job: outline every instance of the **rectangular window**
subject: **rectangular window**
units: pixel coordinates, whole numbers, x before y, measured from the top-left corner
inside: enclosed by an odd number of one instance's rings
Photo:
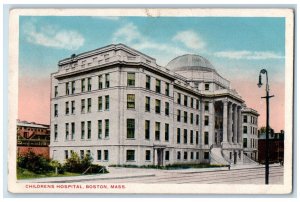
[[[105,138],[108,138],[109,136],[109,119],[106,119],[105,122]]]
[[[54,139],[56,142],[58,135],[58,127],[56,123],[54,126]]]
[[[75,92],[75,81],[72,81],[71,86],[71,91],[73,95]]]
[[[71,113],[74,114],[75,114],[75,101],[71,101]]]
[[[100,75],[98,77],[98,89],[102,89],[103,87],[103,77],[104,76]]]
[[[169,103],[167,102],[165,102],[165,115],[168,116],[169,116]]]
[[[108,150],[104,150],[104,160],[107,161],[109,160],[109,151]]]
[[[65,114],[68,115],[69,113],[69,102],[65,102]]]
[[[200,107],[199,103],[199,100],[196,99],[196,109],[199,110],[199,105]]]
[[[102,151],[101,150],[97,150],[97,160],[101,160],[102,158]]]
[[[190,132],[190,144],[193,144],[194,140],[193,131],[192,129]]]
[[[150,139],[150,121],[149,120],[145,120],[145,139],[148,140]]]
[[[209,134],[206,130],[206,132],[204,132],[204,144],[207,145],[209,144]]]
[[[84,150],[80,150],[80,159],[84,159]]]
[[[199,115],[197,113],[196,118],[196,125],[199,125]]]
[[[69,123],[66,123],[65,126],[65,139],[68,140],[69,140]]]
[[[194,99],[192,98],[190,99],[191,103],[190,102],[191,106],[189,107],[193,108],[194,106]]]
[[[127,94],[127,109],[135,109],[135,94]]]
[[[196,158],[198,161],[199,157],[199,152],[196,152]]]
[[[179,92],[177,95],[177,103],[180,104],[181,104],[181,94]]]
[[[205,116],[205,123],[204,121],[205,126],[208,126],[209,124],[209,116]]]
[[[55,90],[54,97],[57,97],[58,93],[58,86],[55,86],[54,88]]]
[[[165,93],[168,97],[170,93],[170,87],[169,83],[166,83]]]
[[[186,136],[188,136],[187,132],[188,133],[187,129],[184,129],[184,144],[187,144],[187,141],[188,137]]]
[[[155,140],[160,140],[160,122],[155,122]]]
[[[58,117],[58,104],[54,104],[54,116],[57,117]]]
[[[135,138],[135,119],[127,119],[127,138]]]
[[[91,78],[88,78],[88,91],[91,91],[92,87],[91,80]]]
[[[150,97],[147,97],[146,95],[145,100],[145,111],[148,112],[150,111]]]
[[[180,122],[181,120],[181,112],[178,108],[177,113],[177,121]]]
[[[205,111],[209,111],[209,102],[206,101],[205,104]]]
[[[150,90],[151,88],[151,77],[147,75],[146,76],[146,89]]]
[[[165,160],[168,161],[169,161],[170,156],[170,152],[169,151],[165,151]]]
[[[71,140],[74,140],[75,134],[75,124],[73,121],[71,124]]]
[[[98,120],[98,139],[102,139],[102,120]]]
[[[88,129],[87,130],[88,134],[87,132],[87,139],[91,139],[91,121],[88,121],[87,124]]]
[[[169,124],[166,123],[165,126],[165,141],[169,141]]]
[[[156,93],[161,93],[161,81],[157,79],[156,80]]]
[[[155,109],[156,113],[160,113],[161,111],[161,101],[157,99],[155,100],[156,102],[155,101],[156,105]]]
[[[243,147],[246,148],[247,148],[247,138],[243,138]]]
[[[81,139],[84,139],[85,137],[85,122],[81,122]]]
[[[243,122],[246,123],[248,122],[247,117],[247,115],[244,115],[243,118]]]
[[[188,104],[188,98],[185,94],[184,97],[184,106],[186,106],[187,108]]]
[[[85,111],[85,99],[81,99],[81,113],[84,113]]]
[[[180,144],[181,140],[181,129],[179,128],[177,128],[177,144]]]
[[[66,82],[66,95],[69,95],[69,82]]]
[[[190,155],[191,160],[195,159],[194,158],[194,152],[191,152]]]
[[[193,124],[194,122],[194,116],[192,112],[190,115],[190,124]]]
[[[199,133],[200,132],[196,131],[196,143],[198,146],[199,142]]]
[[[181,152],[179,150],[177,153],[177,160],[180,160],[181,158]]]
[[[81,92],[84,92],[85,90],[85,79],[81,79]]]
[[[130,86],[135,86],[135,73],[127,73],[127,85]]]
[[[246,134],[247,134],[247,126],[243,126],[243,133]]]
[[[184,152],[184,160],[187,160],[188,154],[187,152]]]
[[[208,160],[209,158],[209,152],[204,152],[204,159]]]
[[[109,100],[109,95],[106,95],[105,98],[105,110],[109,110],[110,105]]]
[[[151,151],[150,150],[146,150],[145,153],[145,159],[146,161],[150,161],[151,159]]]
[[[88,103],[88,106],[87,111],[90,112],[91,112],[91,106],[92,102],[91,104],[91,98],[89,98],[87,99]]]
[[[127,150],[126,153],[126,160],[129,161],[134,161],[135,159],[135,150]]]
[[[105,87],[108,88],[110,87],[110,79],[109,74],[105,74]]]
[[[184,123],[187,123],[188,117],[187,113],[188,112],[184,111]]]
[[[208,91],[209,91],[210,86],[207,82],[205,85],[205,90]]]
[[[99,96],[98,99],[98,111],[101,111],[103,108],[103,101],[102,96]]]
[[[65,159],[68,159],[69,158],[68,154],[68,150],[64,150],[65,154]]]

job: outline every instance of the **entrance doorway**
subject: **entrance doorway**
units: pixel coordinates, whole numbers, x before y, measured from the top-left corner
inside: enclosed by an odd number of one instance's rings
[[[157,153],[156,157],[157,157],[154,161],[156,165],[161,166],[165,165],[164,164],[164,148],[158,148],[153,151],[157,150],[156,151],[156,155]]]

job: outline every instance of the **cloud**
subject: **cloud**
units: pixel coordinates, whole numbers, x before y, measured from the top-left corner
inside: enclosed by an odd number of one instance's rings
[[[99,19],[109,20],[116,21],[120,19],[120,17],[118,16],[92,16],[92,18]]]
[[[33,22],[29,22],[25,24],[24,24],[23,28],[25,35],[27,41],[33,44],[49,47],[61,49],[74,50],[76,50],[83,45],[85,40],[81,34],[73,30],[69,30],[59,29],[60,28],[54,26],[44,25],[40,27],[37,27]]]
[[[205,43],[194,31],[190,30],[184,30],[186,31],[181,31],[176,34],[172,39],[174,41],[178,41],[182,43],[188,48],[196,50],[199,49],[203,49],[205,47]]]
[[[223,51],[217,52],[216,51],[215,56],[224,58],[235,59],[240,59],[255,60],[274,59],[282,59],[285,57],[271,51],[250,51],[244,50],[242,51]]]

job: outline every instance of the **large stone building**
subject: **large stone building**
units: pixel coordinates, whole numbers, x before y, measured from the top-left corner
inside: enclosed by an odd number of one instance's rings
[[[72,151],[77,153],[82,157],[87,154],[91,155],[93,162],[105,165],[122,164],[143,165],[159,165],[193,163],[211,163],[216,164],[243,163],[242,109],[244,105],[244,101],[238,93],[230,87],[230,82],[218,74],[215,68],[206,58],[196,55],[186,55],[180,56],[170,61],[166,67],[158,66],[155,59],[122,44],[108,46],[76,55],[59,61],[58,66],[59,70],[51,75],[51,140],[50,153],[51,157],[62,162],[69,157]]]

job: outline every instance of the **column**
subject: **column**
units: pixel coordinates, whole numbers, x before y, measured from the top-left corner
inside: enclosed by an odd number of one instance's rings
[[[153,148],[153,165],[157,165],[157,149]]]
[[[223,142],[227,142],[228,138],[227,133],[228,128],[227,130],[228,119],[227,117],[228,109],[228,102],[227,100],[223,100]]]
[[[239,106],[238,109],[239,122],[237,123],[239,124],[238,129],[238,143],[242,145],[243,143],[243,135],[242,131],[243,133],[242,128],[242,119],[241,106]]]
[[[232,122],[233,124],[232,119],[232,104],[233,103],[229,102],[229,115],[228,120],[229,118],[228,129],[228,142],[232,143]]]
[[[235,105],[233,109],[234,118],[233,127],[234,131],[233,129],[233,143],[236,144],[237,142],[237,136],[238,124],[237,109],[237,105]]]
[[[210,120],[209,126],[210,124],[209,137],[209,142],[212,143],[214,142],[215,130],[215,112],[214,101],[210,101],[209,104],[210,113],[209,116],[210,114],[209,118],[210,116],[209,120],[210,118],[209,122]]]

